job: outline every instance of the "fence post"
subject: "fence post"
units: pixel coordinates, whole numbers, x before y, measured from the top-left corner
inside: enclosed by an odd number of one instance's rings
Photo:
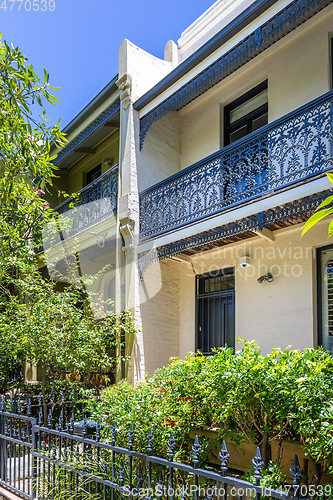
[[[6,442],[4,437],[1,437],[0,440],[0,458],[1,456],[0,463],[0,477],[2,480],[6,480],[5,475],[6,454]],[[0,434],[3,436],[4,434],[4,428],[3,421],[4,423],[4,418],[3,413],[0,417]],[[1,402],[1,409],[3,412],[2,404]]]
[[[37,420],[35,419],[32,424],[32,477],[32,499],[36,499],[37,472],[37,459],[36,455],[37,445],[36,430]]]

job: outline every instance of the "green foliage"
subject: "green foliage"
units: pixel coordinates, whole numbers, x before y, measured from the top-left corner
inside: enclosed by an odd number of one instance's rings
[[[249,441],[261,447],[262,455],[266,455],[266,464],[269,465],[270,445],[273,440],[290,439],[300,441],[306,453],[326,471],[330,467],[333,433],[332,405],[333,401],[333,361],[331,355],[322,349],[299,351],[273,349],[267,356],[263,356],[258,346],[253,342],[244,342],[244,348],[235,354],[228,348],[219,349],[214,356],[190,355],[184,360],[174,359],[170,366],[162,368],[149,380],[134,387],[124,382],[102,392],[100,401],[93,412],[102,417],[110,426],[115,419],[119,432],[120,443],[125,446],[130,425],[134,423],[135,437],[135,449],[146,451],[148,430],[151,426],[155,438],[154,453],[167,455],[167,441],[171,429],[177,443],[175,456],[190,459],[193,440],[188,437],[193,427],[200,430],[217,429],[221,438],[228,438],[237,442]],[[201,437],[199,442],[207,448],[210,444]]]
[[[325,218],[333,214],[333,197],[331,194],[317,207],[315,212],[307,221],[303,227],[302,236],[310,229],[316,224]],[[333,221],[331,221],[329,225],[328,232],[328,238],[331,238],[333,234]],[[333,174],[327,172],[327,176],[331,183],[333,183]]]
[[[65,139],[58,124],[49,127],[44,111],[38,122],[34,118],[31,109],[35,102],[42,107],[45,100],[53,104],[58,101],[51,93],[46,70],[42,81],[35,73],[32,66],[22,54],[19,48],[15,48],[4,42],[0,47],[0,266],[0,374],[6,375],[5,361],[28,361],[41,367],[43,375],[42,382],[44,395],[48,382],[54,390],[57,379],[65,377],[73,380],[89,375],[90,371],[109,371],[114,367],[116,360],[120,361],[120,352],[124,335],[134,331],[133,323],[126,313],[120,316],[105,313],[105,304],[97,304],[99,311],[92,305],[97,302],[86,293],[87,285],[94,278],[78,277],[77,269],[73,270],[73,278],[70,284],[65,284],[61,290],[53,279],[44,279],[38,270],[44,263],[35,255],[36,239],[45,226],[57,228],[57,220],[53,211],[43,197],[55,174],[55,168],[52,161],[55,157],[50,156],[51,144],[56,147],[62,146]]]

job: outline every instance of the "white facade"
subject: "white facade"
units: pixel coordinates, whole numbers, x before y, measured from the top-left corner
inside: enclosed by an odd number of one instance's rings
[[[71,182],[87,165],[93,166],[112,154],[119,166],[117,214],[97,224],[94,233],[112,231],[116,243],[114,253],[105,253],[104,259],[112,261],[114,286],[104,293],[114,293],[117,311],[124,307],[132,309],[139,332],[135,339],[127,339],[127,350],[132,355],[126,371],[127,379],[137,382],[169,362],[171,356],[184,357],[201,346],[218,347],[233,336],[235,349],[242,348],[238,338],[256,341],[265,353],[274,346],[299,348],[316,347],[326,337],[330,343],[326,278],[322,279],[320,248],[328,246],[327,223],[323,222],[300,239],[302,227],[331,185],[326,176],[332,165],[332,66],[331,43],[333,20],[333,5],[328,1],[309,2],[233,0],[220,0],[182,33],[177,45],[170,40],[165,47],[165,60],[160,60],[125,40],[120,47],[118,77],[112,91],[94,112],[88,105],[68,138],[74,142],[113,103],[120,102],[119,110],[111,119],[119,124],[110,135],[87,134],[85,147],[95,148],[95,153],[81,147],[82,156],[59,164],[74,191],[82,186]],[[218,276],[220,289],[208,290],[205,280],[211,272]],[[265,103],[253,108],[252,100],[260,91],[264,87]],[[243,256],[251,256],[251,265],[244,269],[239,264]],[[257,280],[268,273],[273,274],[273,281],[259,284]],[[223,270],[228,270],[230,289],[221,290],[227,282]],[[209,202],[218,187],[220,200]],[[191,176],[197,175],[198,183],[195,188]],[[279,181],[272,184],[272,171]]]

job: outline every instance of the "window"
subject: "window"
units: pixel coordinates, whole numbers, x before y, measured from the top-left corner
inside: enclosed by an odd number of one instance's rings
[[[211,350],[214,348],[223,347],[227,344],[230,348],[235,346],[235,281],[234,268],[228,268],[205,274],[196,277],[196,350],[199,350],[205,354],[212,354]]]
[[[333,350],[333,246],[317,250],[318,276],[318,344],[323,346],[326,350]]]
[[[101,164],[99,164],[91,170],[87,172],[87,185],[91,183],[99,177],[101,176]]]
[[[224,108],[224,146],[230,144],[252,132],[260,128],[268,123],[268,100],[267,79],[266,81],[255,87],[248,92],[231,103]]]

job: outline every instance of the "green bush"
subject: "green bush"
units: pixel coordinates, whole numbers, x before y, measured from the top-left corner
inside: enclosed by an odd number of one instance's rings
[[[331,470],[333,438],[333,360],[330,354],[322,349],[308,349],[304,351],[274,349],[265,357],[254,342],[244,342],[244,348],[235,354],[228,348],[218,349],[214,355],[206,357],[200,354],[190,354],[185,360],[173,359],[170,366],[159,369],[151,379],[134,387],[124,381],[103,391],[100,400],[93,412],[110,425],[115,419],[119,430],[117,443],[126,446],[130,424],[134,424],[136,450],[146,452],[148,429],[151,427],[155,440],[153,453],[167,456],[168,450],[167,444],[171,429],[176,443],[175,458],[191,460],[193,440],[189,438],[189,433],[195,427],[218,428],[221,439],[229,438],[237,442],[247,441],[260,446],[263,458],[267,467],[271,456],[270,450],[272,441],[286,439],[301,441],[304,450],[315,463],[318,475]],[[209,440],[200,439],[204,453],[209,444]],[[208,457],[203,453],[203,459]]]

